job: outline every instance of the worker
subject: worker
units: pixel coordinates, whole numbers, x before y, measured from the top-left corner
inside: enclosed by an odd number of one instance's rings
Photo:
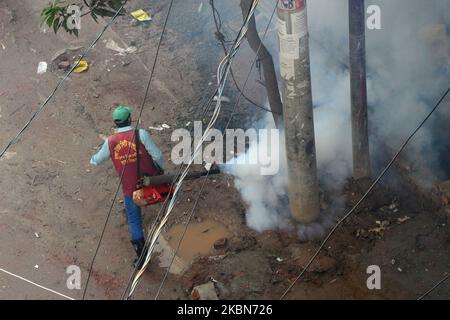
[[[127,106],[118,106],[113,112],[112,116],[117,129],[115,134],[107,138],[99,151],[91,158],[90,163],[95,166],[99,165],[110,157],[119,176],[122,177],[122,187],[126,214],[130,232],[131,242],[135,250],[138,257],[134,263],[135,266],[144,249],[145,245],[144,234],[142,226],[141,208],[134,203],[133,198],[133,194],[139,181],[138,176],[136,146],[134,136],[137,131],[131,125],[131,108]],[[143,175],[154,176],[152,175],[162,174],[164,167],[164,161],[162,153],[152,139],[147,131],[141,129],[139,132],[139,172]]]

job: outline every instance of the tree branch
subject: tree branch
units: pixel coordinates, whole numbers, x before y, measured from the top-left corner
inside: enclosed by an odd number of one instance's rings
[[[269,103],[277,128],[281,125],[282,116],[283,112],[280,94],[272,56],[262,42],[258,34],[255,19],[253,15],[250,20],[246,37],[251,48],[257,54],[262,66]],[[240,4],[243,17],[246,17],[251,6],[253,0],[241,0]]]

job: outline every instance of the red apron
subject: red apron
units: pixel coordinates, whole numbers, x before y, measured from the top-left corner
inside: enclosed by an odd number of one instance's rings
[[[125,171],[123,175],[122,183],[123,195],[132,197],[138,183],[138,173],[136,148],[135,139],[132,144],[133,133],[139,131],[129,130],[128,131],[116,133],[108,138],[109,149],[114,166],[120,178],[125,166]],[[151,156],[147,151],[139,138],[139,152],[140,156],[139,160],[140,164],[140,172],[142,176],[146,175],[151,176],[157,175],[159,171],[155,165]]]

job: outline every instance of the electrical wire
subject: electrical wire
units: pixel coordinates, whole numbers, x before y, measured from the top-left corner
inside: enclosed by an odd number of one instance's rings
[[[422,300],[427,296],[433,291],[436,289],[450,278],[450,274],[447,274],[446,276],[437,283],[430,289],[427,292],[420,296],[417,300]]]
[[[449,92],[450,88],[449,87],[441,97],[437,103],[424,119],[408,137],[387,165],[382,171],[376,179],[371,185],[362,197],[335,225],[328,234],[302,271],[289,286],[279,299],[283,300],[284,298],[294,286],[297,282],[311,265],[325,245],[336,230],[356,209],[367,197],[391,167],[401,153],[416,134],[423,126],[431,116],[438,108]]]
[[[225,39],[225,37],[221,31],[222,22],[220,14],[216,7],[215,8],[214,0],[210,0],[209,2],[212,10],[213,16],[214,21],[216,29],[216,37],[220,43],[222,47],[225,54],[228,54],[227,49],[225,43],[230,42]],[[243,97],[250,103],[254,106],[263,110],[267,112],[278,114],[280,114],[264,107],[260,105],[247,96],[240,87],[234,75],[232,68],[230,68],[230,72],[231,76],[236,88]]]
[[[125,5],[126,1],[125,2],[112,17],[88,48],[84,51],[76,62],[59,82],[52,92],[40,106],[32,115],[26,124],[21,128],[13,139],[11,139],[0,153],[0,160],[10,147],[17,142],[20,137],[31,124],[35,118],[39,115],[54,96],[59,89],[65,81],[75,69],[83,58],[87,55],[103,35],[107,29],[115,20],[119,16]]]
[[[188,220],[175,250],[173,254],[170,262],[168,267],[167,268],[162,281],[155,296],[154,300],[157,300],[161,292],[169,273],[177,254],[181,246],[181,244],[184,238],[187,231],[189,225],[195,213],[195,210],[198,204],[209,176],[210,171],[208,171],[206,176],[203,179],[203,181],[199,192],[193,207],[192,208],[188,218]]]
[[[83,301],[86,294],[94,263],[100,247],[103,238],[106,230],[107,225],[117,198],[124,175],[126,169],[128,164],[129,156],[130,156],[132,143],[131,143],[128,149],[128,153],[126,158],[126,162],[122,171],[119,182],[117,186],[115,194],[106,218],[101,234],[100,238],[98,243],[92,260],[90,264],[89,271],[85,287],[83,293]],[[150,72],[149,79],[146,88],[143,100],[137,120],[136,124],[136,128],[140,127],[139,126],[140,122],[146,102],[156,66],[159,54],[162,41],[167,25],[168,20],[173,6],[173,0],[171,0],[166,17],[164,22],[163,27],[158,43],[152,68]],[[131,141],[135,141],[135,135],[137,130],[133,130],[133,135]]]
[[[0,268],[0,271],[11,276],[21,280],[28,283],[41,289],[52,293],[62,297],[69,300],[76,300],[73,298],[68,296],[49,288],[36,283],[30,280],[18,275],[6,270],[2,268]]]
[[[220,113],[221,109],[222,96],[227,77],[229,73],[232,60],[238,51],[248,29],[249,22],[254,13],[259,2],[259,0],[253,0],[252,5],[244,22],[229,53],[225,56],[219,64],[216,75],[217,79],[217,98],[216,105],[210,120],[202,137],[198,143],[190,159],[177,182],[173,195],[168,205],[167,211],[160,224],[153,235],[149,235],[151,238],[150,245],[143,265],[137,273],[130,287],[128,294],[128,298],[131,298],[139,280],[145,271],[155,248],[157,240],[173,209],[177,195],[183,183],[183,182],[200,150],[203,143],[208,137]]]
[[[136,274],[138,270],[138,266],[142,263],[145,258],[146,254],[146,250],[143,250],[138,259],[128,280],[127,285],[122,296],[122,300],[127,299],[127,294],[130,288],[132,281]],[[154,233],[158,224],[160,223],[162,216],[163,212],[167,209],[167,206],[169,201],[169,197],[167,197],[160,208],[156,217],[149,231],[149,235]],[[172,180],[170,188],[172,189],[174,187],[175,183],[182,171],[182,166],[180,166],[177,171],[173,180]],[[149,238],[147,237],[143,248],[148,248]]]

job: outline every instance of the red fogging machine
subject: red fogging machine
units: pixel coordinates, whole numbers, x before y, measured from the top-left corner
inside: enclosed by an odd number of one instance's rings
[[[174,191],[174,186],[172,183],[176,177],[176,174],[172,173],[170,174],[165,174],[153,176],[145,176],[141,178],[142,184],[133,194],[133,199],[137,206],[144,206],[153,205],[164,201],[168,198],[172,198]],[[199,178],[203,176],[210,175],[220,174],[220,170],[217,168],[212,168],[209,170],[190,172],[186,175],[185,180],[191,180]]]
[[[175,174],[163,174],[163,170],[154,162],[155,167],[159,169],[160,175],[150,176],[141,176],[140,159],[140,154],[139,150],[141,146],[140,145],[139,131],[137,129],[134,135],[136,143],[137,165],[137,175],[138,185],[133,193],[133,200],[135,204],[142,207],[145,206],[152,205],[163,202],[168,198],[172,197],[174,193],[174,182],[177,175]],[[214,165],[210,170],[206,170],[194,172],[190,172],[186,175],[185,180],[190,180],[202,177],[202,176],[209,175],[219,174],[220,170]]]

